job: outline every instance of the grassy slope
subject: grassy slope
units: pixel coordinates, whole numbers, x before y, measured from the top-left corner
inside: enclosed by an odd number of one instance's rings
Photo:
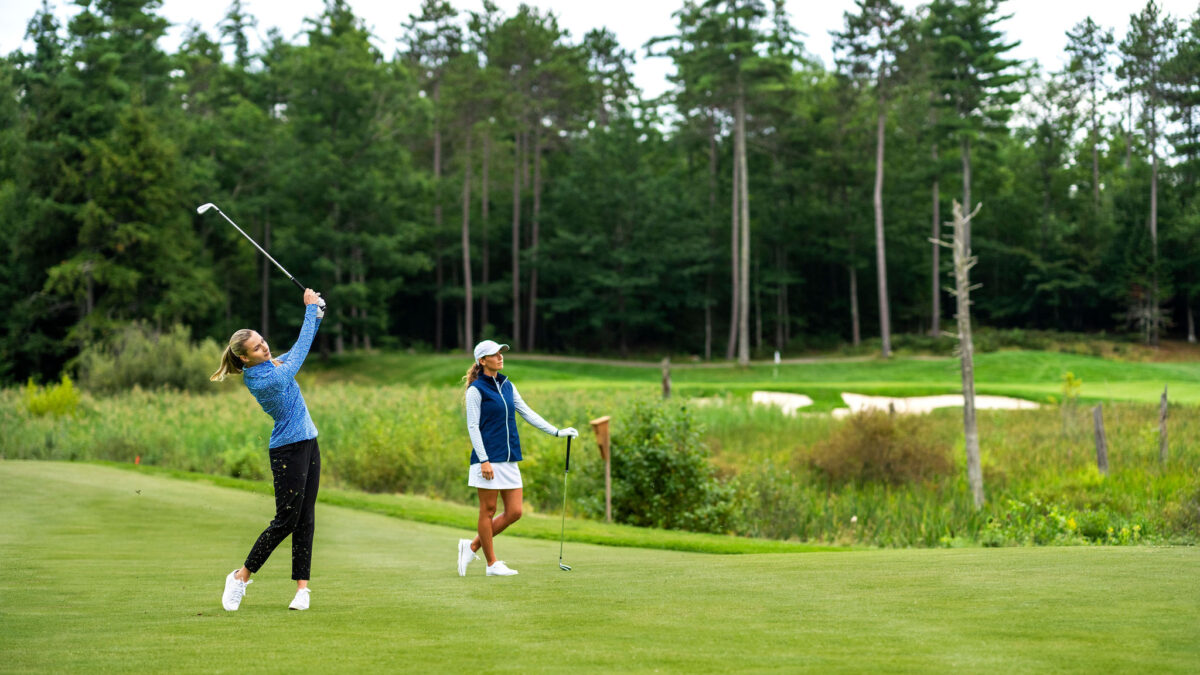
[[[320,508],[311,612],[286,612],[291,595],[286,544],[257,577],[240,612],[224,613],[217,602],[222,582],[269,517],[272,502],[264,495],[90,465],[0,461],[0,559],[6,563],[0,586],[0,652],[11,670],[298,671],[532,671],[669,670],[916,671],[963,669],[1014,672],[1192,671],[1199,660],[1200,549],[1078,548],[879,551],[798,555],[721,556],[569,544],[565,559],[577,568],[569,574],[557,570],[557,542],[501,537],[501,555],[522,573],[509,579],[485,578],[477,562],[466,579],[455,576],[451,558],[456,530],[328,506]]]
[[[814,397],[816,410],[842,406],[838,395],[843,391],[883,395],[928,395],[960,392],[958,363],[955,359],[897,358],[889,361],[832,359],[813,363],[753,366],[743,369],[732,366],[697,367],[684,365],[674,367],[671,379],[676,390],[689,395],[709,395],[729,392],[742,396],[756,389],[800,392]],[[977,393],[1007,395],[1040,400],[1061,394],[1063,374],[1070,371],[1083,380],[1081,395],[1086,400],[1156,401],[1164,385],[1169,385],[1171,400],[1181,403],[1200,403],[1200,362],[1147,363],[1114,361],[1095,357],[1046,352],[1008,351],[976,356]],[[460,379],[470,360],[463,357],[389,352],[373,356],[351,355],[317,365],[316,378],[366,383],[452,385]],[[527,388],[658,387],[661,375],[656,368],[561,362],[512,354],[505,370]]]

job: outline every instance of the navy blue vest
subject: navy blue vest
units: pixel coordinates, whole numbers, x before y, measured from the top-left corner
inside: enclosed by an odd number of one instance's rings
[[[515,420],[515,409],[512,385],[503,374],[499,374],[494,378],[483,373],[471,385],[481,394],[481,408],[479,426],[484,448],[490,462],[513,462],[522,460],[519,438]],[[477,464],[480,460],[473,449],[471,455],[471,464]]]

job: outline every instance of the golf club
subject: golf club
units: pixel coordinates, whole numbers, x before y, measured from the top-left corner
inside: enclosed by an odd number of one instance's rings
[[[307,287],[293,276],[252,238],[245,232],[217,206],[212,203],[205,203],[197,208],[197,214],[203,214],[209,210],[214,209],[231,225],[249,241],[269,260],[295,284],[299,288],[304,291]],[[323,310],[325,307],[325,302],[323,297],[319,303]]]
[[[571,437],[567,436],[566,457],[564,471],[564,503],[562,515],[562,525],[560,528],[560,547],[559,566],[562,571],[571,571],[571,566],[564,564],[562,560],[564,535],[565,535],[565,516],[567,501],[567,475],[569,472],[569,459],[570,453]]]

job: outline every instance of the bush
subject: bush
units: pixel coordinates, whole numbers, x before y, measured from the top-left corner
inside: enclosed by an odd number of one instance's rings
[[[946,475],[953,469],[950,444],[938,438],[932,421],[925,415],[891,415],[877,410],[854,415],[827,439],[814,445],[808,460],[809,465],[831,482],[836,484],[878,482],[896,485]]]
[[[708,532],[724,532],[730,529],[733,517],[733,490],[718,479],[715,470],[707,460],[707,449],[700,440],[699,431],[688,408],[670,404],[637,402],[632,408],[627,423],[612,436],[613,516],[615,521],[641,526]]]
[[[77,413],[80,397],[69,376],[63,373],[61,381],[58,385],[50,385],[43,390],[35,385],[32,379],[28,380],[24,393],[24,399],[26,407],[32,415],[41,416],[49,414],[56,417],[63,416],[73,416]]]
[[[138,386],[144,389],[168,389],[197,392],[210,392],[216,388],[209,382],[209,375],[218,367],[222,349],[213,340],[207,339],[197,344],[191,341],[189,330],[178,324],[163,334],[138,321],[126,326],[104,341],[86,346],[76,361],[80,385],[89,391],[108,395]]]

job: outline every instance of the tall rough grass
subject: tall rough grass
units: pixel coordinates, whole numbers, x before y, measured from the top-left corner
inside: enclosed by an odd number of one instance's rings
[[[688,409],[700,426],[699,436],[720,476],[734,496],[735,511],[727,528],[734,533],[783,539],[888,546],[922,546],[1123,543],[1200,540],[1200,421],[1195,406],[1175,406],[1169,421],[1170,446],[1167,464],[1158,464],[1156,406],[1138,404],[1105,405],[1111,474],[1102,476],[1096,471],[1089,409],[1016,412],[981,411],[979,418],[987,498],[983,511],[974,510],[964,476],[960,410],[935,411],[924,420],[923,432],[952,445],[951,473],[889,483],[872,480],[831,482],[813,467],[813,453],[850,421],[835,421],[826,415],[787,417],[776,411],[731,398],[704,405],[673,398],[665,409]],[[269,477],[266,448],[272,423],[236,379],[211,395],[133,390],[105,398],[82,392],[75,416],[35,415],[29,411],[18,388],[0,391],[0,458],[135,461],[194,471],[258,478]],[[301,383],[321,439],[325,482],[375,491],[417,493],[468,504],[476,498],[465,482],[469,452],[460,387],[422,387],[333,384],[302,378]],[[584,435],[572,447],[572,502],[595,505],[603,493],[603,468],[587,423],[599,415],[612,415],[614,440],[626,433],[634,404],[654,405],[654,393],[626,389],[539,387],[532,383],[521,387],[525,399],[554,425],[578,427]],[[564,443],[520,422],[524,456],[527,509],[556,511],[561,508]]]

